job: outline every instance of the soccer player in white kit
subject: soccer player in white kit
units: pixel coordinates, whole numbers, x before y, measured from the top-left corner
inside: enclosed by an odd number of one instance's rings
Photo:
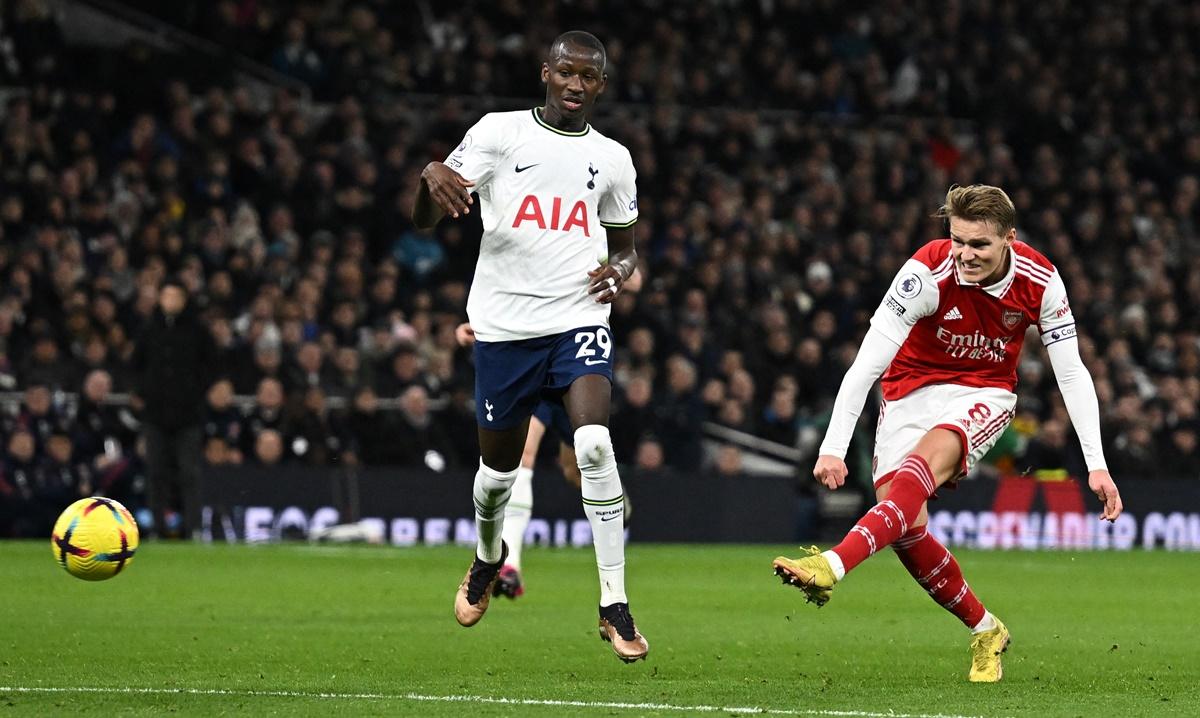
[[[608,327],[609,305],[637,266],[633,227],[637,219],[636,176],[629,150],[591,128],[587,119],[607,80],[605,47],[589,32],[572,31],[555,38],[540,74],[547,87],[544,107],[484,115],[444,163],[432,161],[423,171],[412,218],[418,227],[431,228],[447,213],[456,218],[471,211],[473,190],[478,193],[483,229],[480,254],[466,309],[475,337],[477,423],[482,458],[473,489],[478,540],[475,558],[456,594],[455,615],[461,626],[472,626],[483,617],[508,551],[502,539],[504,515],[525,443],[529,418],[542,396],[563,400],[573,429],[584,508],[592,530],[600,580],[600,635],[626,663],[644,658],[649,648],[630,613],[624,583],[623,494],[608,428],[614,348]]]
[[[873,475],[878,501],[836,547],[822,553],[814,547],[801,559],[775,558],[774,571],[819,606],[828,601],[835,584],[870,555],[890,545],[908,570],[933,598],[972,630],[970,681],[995,682],[1002,678],[1001,656],[1010,642],[1009,630],[974,596],[952,554],[927,531],[927,501],[943,483],[959,481],[986,454],[1014,416],[1017,363],[1027,327],[1036,326],[1053,367],[1063,399],[1081,443],[1089,471],[1088,485],[1105,505],[1100,519],[1114,521],[1124,508],[1103,456],[1097,398],[1091,377],[1079,356],[1075,323],[1061,276],[1045,257],[1016,238],[1014,204],[1000,188],[982,185],[951,188],[938,215],[949,218],[950,238],[927,243],[901,269],[873,317],[856,358],[842,382],[813,475],[831,490],[843,485],[847,472],[844,456],[867,393],[882,374],[883,398],[875,442]]]
[[[550,430],[560,441],[558,462],[567,482],[577,488],[581,488],[581,480],[570,421],[561,402],[543,398],[536,407],[529,421],[528,432],[522,455],[504,514],[502,540],[508,550],[505,564],[500,570],[493,594],[515,599],[525,594],[521,560],[525,533],[532,517],[533,505],[532,479],[537,456],[542,440]],[[472,346],[476,338],[469,322],[456,326],[455,337],[460,346]],[[622,286],[621,292],[639,292],[642,283],[643,273],[637,267]],[[624,526],[628,529],[631,512],[628,495],[622,490],[624,500],[622,517]]]

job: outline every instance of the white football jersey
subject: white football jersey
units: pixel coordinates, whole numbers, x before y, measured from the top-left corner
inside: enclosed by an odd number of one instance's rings
[[[606,228],[627,228],[637,221],[636,176],[629,150],[587,125],[581,132],[568,133],[545,124],[536,109],[488,114],[481,118],[447,159],[445,164],[475,184],[483,226],[480,254],[468,301],[467,312],[477,338],[483,341],[510,341],[556,334],[583,326],[608,325],[609,305],[597,303],[587,292],[590,271],[608,256]]]

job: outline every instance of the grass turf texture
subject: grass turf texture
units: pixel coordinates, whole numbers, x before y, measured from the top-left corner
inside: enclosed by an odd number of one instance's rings
[[[866,562],[837,588],[829,605],[818,611],[771,574],[770,559],[795,547],[634,545],[627,551],[633,612],[651,644],[648,661],[624,666],[596,635],[596,578],[591,550],[527,550],[525,595],[515,603],[495,598],[483,623],[469,630],[455,625],[452,597],[471,556],[467,548],[144,545],[127,573],[97,585],[73,579],[54,563],[45,542],[0,542],[0,716],[65,714],[444,715],[600,716],[693,715],[699,711],[648,707],[460,703],[418,699],[405,694],[775,709],[794,715],[873,714],[1051,716],[1200,714],[1193,621],[1200,580],[1195,555],[1176,553],[958,553],[966,575],[985,603],[1007,622],[1014,636],[1001,685],[968,685],[968,633],[912,581],[889,551]],[[225,693],[170,693],[174,688]],[[31,692],[55,686],[67,692]]]

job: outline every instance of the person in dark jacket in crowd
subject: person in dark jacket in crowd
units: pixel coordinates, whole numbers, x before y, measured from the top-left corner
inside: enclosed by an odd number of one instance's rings
[[[162,537],[168,505],[177,504],[182,522],[180,535],[186,538],[199,528],[200,470],[202,455],[202,426],[205,416],[205,398],[216,362],[215,344],[209,331],[189,308],[187,289],[178,280],[167,280],[160,289],[157,309],[138,341],[131,361],[136,377],[136,394],[141,406],[146,444],[148,481],[147,500],[154,517],[154,531]]]
[[[389,412],[383,412],[378,409],[378,398],[371,386],[362,387],[354,394],[352,406],[347,422],[352,437],[351,452],[358,462],[367,466],[373,466],[396,463],[401,452],[400,444],[396,439],[397,428],[394,416]]]
[[[53,523],[53,514],[45,507],[40,490],[42,473],[36,447],[34,436],[28,428],[19,427],[8,438],[0,455],[0,537],[30,538],[47,536]]]

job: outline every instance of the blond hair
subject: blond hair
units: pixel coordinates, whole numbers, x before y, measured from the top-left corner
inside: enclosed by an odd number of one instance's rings
[[[966,186],[952,185],[946,195],[945,203],[936,211],[935,216],[947,218],[955,217],[970,221],[988,221],[1002,237],[1015,227],[1015,206],[1007,194],[1000,188],[988,185],[977,184]]]

